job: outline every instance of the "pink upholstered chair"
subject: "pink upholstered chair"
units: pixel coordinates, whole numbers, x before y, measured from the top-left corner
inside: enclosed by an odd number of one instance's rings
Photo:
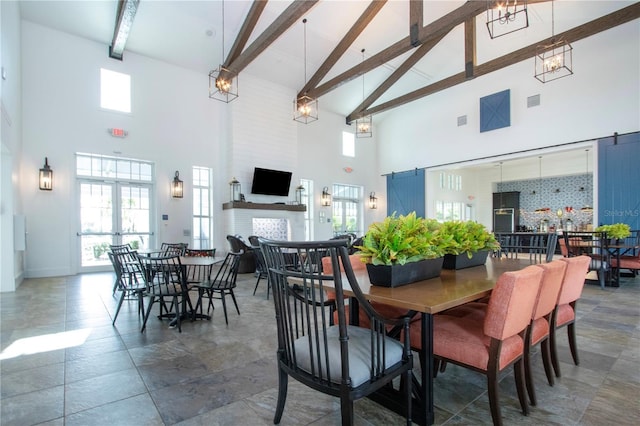
[[[549,339],[551,318],[555,310],[566,270],[567,263],[559,260],[548,263],[535,265],[544,271],[537,302],[533,314],[530,330],[525,344],[524,363],[527,389],[532,406],[537,404],[530,360],[530,349],[537,344],[541,344],[542,359],[545,372],[550,387],[554,385],[554,375],[551,363],[551,356]]]
[[[469,309],[466,315],[459,316],[440,314],[434,316],[433,344],[435,361],[434,370],[438,369],[438,364],[442,361],[459,365],[487,375],[489,401],[494,425],[502,425],[498,395],[498,377],[500,372],[513,364],[517,391],[523,414],[529,413],[526,395],[523,360],[525,345],[525,335],[530,323],[540,287],[543,273],[543,269],[532,265],[519,271],[503,273],[497,281],[486,309]],[[410,330],[411,336],[417,339],[412,345],[420,344],[420,323],[412,323]]]
[[[370,303],[377,313],[388,318],[399,318],[406,315],[407,310],[372,301]],[[354,272],[366,269],[366,264],[361,261],[359,254],[353,254],[348,256]],[[323,273],[330,274],[332,273],[331,258],[325,256],[322,260]],[[366,328],[370,327],[368,315],[359,314],[358,325]],[[335,293],[326,289],[327,300],[335,300]],[[333,316],[333,321],[337,323],[337,313],[332,308]],[[342,264],[341,266],[341,271],[343,271]],[[346,313],[348,316],[348,311]]]
[[[557,305],[551,320],[550,329],[550,344],[552,364],[557,377],[561,376],[557,354],[556,335],[556,329],[567,325],[569,346],[575,365],[579,365],[575,331],[575,308],[577,300],[580,298],[581,294],[589,268],[591,259],[586,255],[573,257],[563,258],[559,260],[566,262],[567,266]]]

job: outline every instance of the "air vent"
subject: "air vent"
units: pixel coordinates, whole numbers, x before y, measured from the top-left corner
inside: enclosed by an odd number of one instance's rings
[[[541,105],[540,104],[540,95],[538,94],[539,95],[534,95],[527,98],[527,107],[529,108],[537,106]]]
[[[459,126],[463,126],[467,124],[467,116],[465,115],[461,116],[460,115],[457,119],[457,125]]]

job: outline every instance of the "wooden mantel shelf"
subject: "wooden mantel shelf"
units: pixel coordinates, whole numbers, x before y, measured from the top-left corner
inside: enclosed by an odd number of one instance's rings
[[[306,211],[306,206],[304,205],[275,204],[269,203],[263,203],[241,202],[236,201],[232,202],[228,202],[223,204],[223,210],[238,209],[272,210],[293,211],[298,212],[302,212]]]

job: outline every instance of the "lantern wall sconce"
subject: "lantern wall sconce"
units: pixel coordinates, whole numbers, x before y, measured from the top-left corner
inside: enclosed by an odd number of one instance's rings
[[[39,169],[39,190],[45,190],[52,191],[53,174],[52,170],[48,164],[48,159],[49,158],[45,157],[45,163],[43,167]]]
[[[174,198],[183,198],[183,181],[179,179],[179,173],[180,172],[176,171],[174,177],[174,178],[171,184],[171,196]]]
[[[371,192],[369,196],[369,208],[372,209],[377,209],[377,202],[378,200],[376,196],[375,197],[375,192]]]
[[[328,191],[328,187],[324,187],[322,191],[321,201],[321,205],[326,207],[331,205],[331,195]]]
[[[230,201],[233,202],[237,201],[241,201],[242,198],[241,185],[240,183],[234,176],[230,182],[229,181],[230,189]]]
[[[295,192],[295,204],[298,205],[302,205],[303,203],[302,199],[305,189],[303,185],[300,185],[296,187]]]

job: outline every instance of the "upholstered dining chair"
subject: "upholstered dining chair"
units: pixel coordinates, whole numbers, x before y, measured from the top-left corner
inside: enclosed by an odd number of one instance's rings
[[[532,317],[531,326],[525,344],[524,360],[526,384],[530,402],[533,406],[537,405],[535,390],[531,365],[531,348],[536,345],[540,345],[541,349],[543,364],[549,386],[554,386],[554,374],[551,362],[550,340],[549,342],[551,318],[556,308],[560,290],[562,285],[566,268],[566,263],[560,260],[556,260],[549,263],[535,265],[544,271],[540,289]]]
[[[442,313],[434,316],[433,335],[434,370],[436,373],[441,362],[452,363],[486,375],[491,414],[494,425],[502,425],[498,391],[498,377],[500,372],[513,365],[517,392],[523,414],[529,414],[525,385],[524,356],[526,334],[530,324],[542,280],[543,270],[532,264],[521,270],[503,273],[498,279],[492,291],[489,302],[485,310],[482,306],[465,310],[459,310],[454,314]],[[411,327],[411,339],[415,349],[419,350],[420,323],[414,323]]]
[[[371,301],[369,302],[376,312],[386,318],[399,318],[407,315],[407,310],[378,302]],[[348,258],[353,271],[366,270],[366,264],[360,260],[360,255],[356,254],[350,254]],[[330,257],[326,256],[322,258],[322,268],[325,273],[332,274],[333,270]],[[366,328],[370,327],[369,318],[364,312],[360,312],[358,322],[358,326]],[[327,296],[327,300],[335,302],[335,292],[331,290],[326,290]],[[331,308],[332,315],[330,319],[335,322],[337,322],[337,314],[334,304]],[[340,259],[340,271],[344,273],[344,269]],[[349,312],[347,312],[347,321],[350,322],[349,317]],[[420,316],[416,316],[412,321],[418,320]],[[388,330],[392,330],[391,326]]]
[[[557,354],[557,340],[556,333],[558,328],[565,326],[567,327],[569,347],[575,365],[579,365],[575,328],[576,314],[575,309],[577,302],[581,295],[591,260],[588,256],[577,256],[559,259],[566,262],[567,266],[562,285],[558,299],[557,306],[551,319],[549,342],[550,340],[551,358],[556,377],[561,377],[559,362]]]
[[[358,285],[349,260],[347,242],[343,240],[316,242],[302,242],[270,241],[261,239],[260,244],[268,266],[274,301],[278,334],[277,362],[278,366],[279,390],[274,419],[275,424],[280,423],[287,395],[288,376],[318,391],[340,398],[342,425],[352,425],[354,421],[353,401],[383,388],[387,391],[395,385],[406,410],[406,423],[411,425],[412,377],[412,357],[408,333],[409,319],[389,320],[379,316],[364,297]],[[348,283],[361,308],[369,318],[370,328],[347,325],[342,275],[339,271],[341,261]],[[309,267],[291,268],[286,255],[292,251],[298,252],[298,259],[313,259],[319,257],[318,252],[326,253],[331,260],[333,273],[328,273],[322,268]],[[330,325],[328,306],[325,294],[329,287],[335,292],[335,302],[338,319],[338,325]],[[401,342],[385,335],[385,326],[389,324],[401,325],[405,332],[405,339]],[[393,380],[400,377],[399,384]]]

